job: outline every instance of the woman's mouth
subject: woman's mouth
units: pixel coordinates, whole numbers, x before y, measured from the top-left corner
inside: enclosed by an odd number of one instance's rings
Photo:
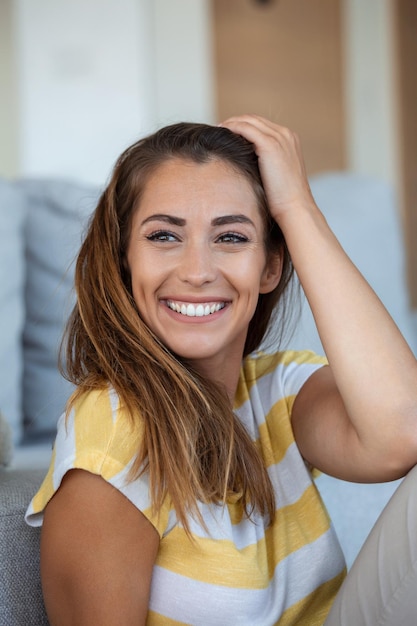
[[[190,317],[203,317],[211,315],[221,310],[226,306],[226,302],[198,303],[194,303],[180,302],[172,300],[167,300],[166,303],[170,309],[182,315]]]

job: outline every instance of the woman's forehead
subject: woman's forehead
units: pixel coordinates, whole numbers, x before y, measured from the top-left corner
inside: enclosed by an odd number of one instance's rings
[[[155,201],[170,203],[176,201],[183,202],[197,200],[201,203],[205,197],[207,201],[226,202],[257,204],[258,200],[253,187],[246,176],[231,165],[226,161],[218,159],[213,159],[207,162],[199,163],[180,158],[172,158],[162,163],[155,168],[145,182],[141,195],[139,207]]]

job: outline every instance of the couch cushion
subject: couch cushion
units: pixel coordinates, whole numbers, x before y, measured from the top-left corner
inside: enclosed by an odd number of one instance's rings
[[[35,529],[26,525],[24,521],[24,514],[29,502],[38,488],[44,476],[45,471],[16,471],[0,470],[0,626],[42,626],[48,624],[42,597],[39,568],[39,553],[40,529]]]
[[[405,268],[404,248],[398,204],[393,187],[384,181],[365,176],[347,172],[336,172],[316,175],[310,179],[312,192],[327,221],[347,253],[376,292],[390,313],[413,350],[417,355],[417,343],[408,296]],[[295,349],[304,349],[309,348],[320,353],[324,352],[307,302],[303,301],[302,317],[288,346]]]
[[[0,466],[9,466],[12,456],[13,447],[12,442],[12,433],[11,428],[0,411]]]
[[[64,409],[66,401],[72,390],[71,386],[60,374],[57,367],[59,347],[66,320],[73,304],[73,273],[74,263],[88,219],[97,201],[98,190],[92,187],[59,180],[24,180],[19,182],[19,186],[26,194],[28,209],[25,231],[27,274],[25,295],[26,305],[26,317],[23,336],[24,369],[23,374],[23,408],[25,439],[50,438],[54,435],[58,417]]]
[[[23,229],[25,213],[25,197],[16,187],[13,183],[0,179],[0,303],[0,370],[2,378],[0,389],[0,410],[8,421],[12,428],[13,438],[16,443],[20,440],[22,432],[21,415],[21,380],[23,364],[22,358],[21,337],[24,319],[24,252]]]

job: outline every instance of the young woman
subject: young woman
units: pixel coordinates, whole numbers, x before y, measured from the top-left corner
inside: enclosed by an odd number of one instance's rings
[[[77,262],[76,281],[78,300],[68,327],[67,372],[78,387],[59,426],[50,470],[26,517],[33,526],[43,523],[41,553],[42,583],[51,625],[215,625],[323,624],[333,604],[328,624],[375,624],[394,596],[366,604],[346,585],[339,591],[346,572],[343,557],[312,478],[312,467],[351,481],[388,481],[405,475],[417,462],[417,362],[385,309],[339,245],[311,196],[297,135],[258,116],[241,116],[216,127],[176,123],[132,145],[118,160],[110,181],[99,202]],[[307,352],[256,352],[270,329],[282,331],[293,265],[309,300],[328,361]]]

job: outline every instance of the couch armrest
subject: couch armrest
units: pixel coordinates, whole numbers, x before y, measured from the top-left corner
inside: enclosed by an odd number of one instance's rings
[[[0,470],[0,626],[43,626],[48,624],[43,602],[40,579],[39,560],[40,529],[28,527],[24,520],[24,514],[28,504],[39,486],[45,474],[45,470]]]

